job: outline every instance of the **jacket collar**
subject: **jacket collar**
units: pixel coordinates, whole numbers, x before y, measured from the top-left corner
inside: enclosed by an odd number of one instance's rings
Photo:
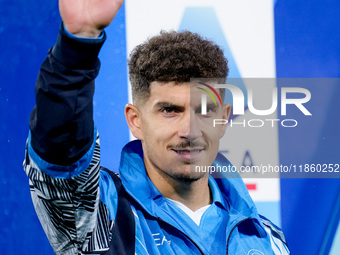
[[[120,165],[119,170],[123,186],[129,195],[149,214],[155,217],[159,217],[157,207],[162,202],[163,196],[151,181],[147,175],[143,160],[143,154],[141,142],[142,141],[136,140],[128,143],[122,150]],[[260,222],[258,214],[255,206],[242,179],[237,173],[231,173],[227,174],[216,174],[213,176],[221,192],[227,201],[229,210],[237,210],[235,211],[242,216],[237,218],[253,218]],[[227,166],[232,164],[219,152],[213,164],[215,166]]]

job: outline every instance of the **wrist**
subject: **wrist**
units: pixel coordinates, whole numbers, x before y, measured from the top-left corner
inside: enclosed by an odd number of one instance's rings
[[[72,33],[74,36],[84,38],[96,38],[100,37],[100,36],[102,32],[102,30],[96,30],[94,31],[83,31],[76,33]]]
[[[103,30],[91,27],[83,27],[80,29],[76,29],[72,27],[73,26],[68,24],[68,25],[64,23],[64,27],[66,31],[76,37],[85,38],[97,38],[101,36]]]
[[[62,23],[63,29],[68,36],[72,38],[81,39],[102,39],[104,37],[104,33],[102,30],[101,33],[99,36],[95,37],[91,37],[84,35],[76,35],[69,32],[66,28],[64,23]]]

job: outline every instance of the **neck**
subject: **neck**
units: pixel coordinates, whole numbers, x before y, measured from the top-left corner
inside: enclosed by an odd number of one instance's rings
[[[164,197],[183,203],[185,205],[193,211],[195,211],[207,205],[212,203],[212,197],[208,183],[208,178],[204,177],[197,180],[189,181],[185,181],[178,179],[172,177],[163,172],[155,170],[147,171],[149,177],[158,190],[161,192]]]

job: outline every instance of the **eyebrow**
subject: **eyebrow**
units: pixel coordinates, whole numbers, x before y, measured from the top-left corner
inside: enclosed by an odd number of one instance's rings
[[[186,109],[185,108],[184,106],[180,106],[169,102],[163,101],[156,103],[155,107],[156,107],[160,109],[167,108],[172,108],[177,110],[181,112],[182,112]]]
[[[215,109],[219,107],[219,106],[213,103],[207,103],[207,109]]]
[[[215,103],[207,103],[206,108],[207,106],[207,110],[210,110],[208,109],[213,110],[214,110],[218,108],[220,106],[213,104]],[[202,106],[201,104],[199,105],[194,109],[197,110],[201,110]]]

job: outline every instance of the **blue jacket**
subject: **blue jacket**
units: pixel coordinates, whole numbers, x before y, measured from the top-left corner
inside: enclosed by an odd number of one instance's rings
[[[92,117],[92,99],[94,87],[94,81],[99,69],[98,52],[105,39],[91,40],[70,38],[61,27],[57,43],[50,51],[41,68],[36,87],[37,104],[31,114],[30,131],[24,164],[24,168],[29,178],[33,203],[44,230],[56,254],[139,254],[247,254],[251,255],[270,254],[289,254],[282,232],[268,220],[259,216],[255,206],[241,178],[210,178],[209,183],[214,200],[210,210],[224,217],[207,218],[203,234],[184,213],[161,194],[147,176],[143,161],[143,154],[140,141],[134,141],[127,144],[122,151],[121,161],[119,170],[120,178],[109,171],[100,168],[100,146],[99,137],[94,127]],[[213,164],[228,165],[229,161],[219,154]],[[209,214],[207,209],[202,219]]]
[[[178,241],[174,236],[173,231],[178,232],[182,231],[181,225],[177,223],[167,211],[162,208],[166,204],[164,198],[147,177],[142,158],[142,149],[139,141],[134,141],[125,146],[122,152],[120,168],[120,176],[124,187],[127,192],[132,198],[137,206],[132,207],[135,215],[136,227],[136,239],[141,243],[136,245],[136,250],[137,254],[148,254],[143,247],[146,247],[150,254],[288,254],[285,244],[279,239],[283,237],[281,232],[271,224],[265,220],[268,226],[264,225],[248,192],[246,187],[241,178],[234,176],[231,178],[221,178],[215,179],[219,189],[227,202],[227,209],[230,217],[225,231],[226,235],[222,236],[227,240],[223,240],[218,236],[214,237],[217,242],[225,241],[226,245],[225,250],[221,250],[217,253],[206,250],[195,235],[186,237],[185,234],[180,238],[189,240],[183,241]],[[230,165],[229,161],[219,154],[214,164],[225,165]],[[155,243],[153,233],[159,233],[166,242]],[[165,222],[174,229],[168,230],[162,226],[162,222]],[[194,245],[186,245],[191,241]],[[179,242],[173,245],[172,241]]]
[[[255,206],[241,178],[223,178],[215,179],[218,188],[226,201],[229,217],[228,224],[224,227],[225,235],[215,236],[216,241],[225,244],[225,248],[217,253],[206,249],[197,235],[189,235],[182,226],[184,218],[170,210],[166,200],[148,178],[144,166],[141,145],[140,141],[132,141],[123,148],[119,172],[122,184],[126,192],[123,195],[128,204],[120,214],[128,214],[132,209],[133,215],[124,227],[128,235],[135,237],[133,241],[135,254],[263,254],[289,254],[282,232],[266,219],[259,216]],[[27,174],[30,178],[32,197],[37,213],[54,250],[58,254],[95,254],[99,251],[104,251],[108,254],[126,254],[126,248],[121,247],[123,253],[116,247],[112,248],[113,233],[120,232],[115,229],[118,213],[118,200],[121,193],[117,191],[117,182],[109,171],[100,170],[99,163],[99,138],[89,152],[73,165],[64,167],[48,163],[39,157],[31,146],[29,138],[27,148],[27,153],[24,165]],[[78,218],[70,219],[68,223],[55,215],[59,210],[68,215],[78,215]],[[220,153],[213,164],[225,165],[230,164]],[[77,199],[70,199],[73,195],[72,186],[83,194],[76,195]],[[68,238],[63,237],[64,233],[68,233]],[[51,200],[56,200],[52,204],[48,205]],[[90,165],[84,164],[90,159]],[[85,205],[91,209],[86,211]],[[71,170],[65,175],[66,169]]]

